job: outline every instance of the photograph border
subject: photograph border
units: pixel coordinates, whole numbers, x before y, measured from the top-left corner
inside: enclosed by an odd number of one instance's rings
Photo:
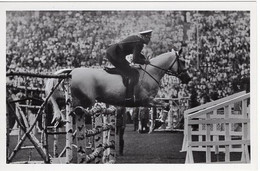
[[[100,170],[104,169],[113,170],[120,170],[147,169],[148,166],[150,170],[171,170],[175,169],[188,170],[192,169],[193,170],[231,170],[257,170],[258,166],[258,157],[259,151],[258,147],[259,137],[259,132],[257,110],[258,105],[257,97],[258,93],[257,88],[258,79],[257,72],[257,65],[259,60],[257,60],[257,24],[256,20],[257,18],[256,1],[131,1],[81,1],[73,2],[69,1],[65,2],[59,1],[54,2],[50,1],[43,2],[21,1],[6,2],[0,2],[0,22],[1,26],[0,33],[2,40],[0,40],[1,56],[2,59],[6,59],[6,11],[27,10],[246,10],[250,11],[250,82],[250,98],[251,108],[250,110],[251,114],[250,118],[251,126],[250,132],[251,142],[251,164],[180,164],[132,164],[100,165],[74,165],[76,164],[68,165],[20,165],[6,164],[6,155],[1,155],[0,159],[1,169],[10,170],[25,169],[23,170],[38,169],[43,170],[50,169],[69,170],[77,168],[78,169],[87,169]],[[2,138],[0,149],[1,154],[5,154],[6,152],[5,119],[1,119],[0,122],[0,137]],[[4,110],[6,102],[3,101],[6,97],[5,91],[6,87],[6,81],[0,81],[1,89],[4,93],[1,93],[1,105]],[[2,60],[0,64],[1,68],[0,73],[4,76],[6,73],[5,69],[6,67],[6,61]],[[5,116],[5,111],[1,114]]]

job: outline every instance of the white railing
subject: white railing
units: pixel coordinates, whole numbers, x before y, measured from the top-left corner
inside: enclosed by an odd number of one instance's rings
[[[250,98],[250,93],[246,94],[245,92],[241,92],[225,98],[212,102],[202,105],[198,107],[187,110],[184,115],[185,119],[184,138],[183,142],[182,151],[186,151],[186,163],[194,163],[193,152],[196,151],[201,151],[205,152],[206,163],[212,163],[212,152],[216,154],[217,162],[219,162],[219,154],[224,153],[225,155],[224,162],[235,162],[230,160],[230,154],[237,152],[241,153],[241,160],[237,161],[238,162],[246,163],[250,162],[248,148],[250,144],[250,121],[249,117],[250,117],[248,101]]]

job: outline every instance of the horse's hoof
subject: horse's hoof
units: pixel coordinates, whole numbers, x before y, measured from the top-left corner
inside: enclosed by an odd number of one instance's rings
[[[65,126],[66,122],[64,121],[57,121],[56,123],[55,121],[55,126],[56,128],[60,128],[64,126]]]
[[[53,117],[52,121],[51,122],[52,124],[60,120],[61,119],[57,119],[60,117]]]
[[[52,120],[51,123],[53,124],[57,122],[60,122],[62,119],[61,114],[59,115],[54,115]]]

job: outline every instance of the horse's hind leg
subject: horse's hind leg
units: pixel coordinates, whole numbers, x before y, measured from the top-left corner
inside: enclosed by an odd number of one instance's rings
[[[53,118],[51,123],[57,122],[58,123],[61,121],[65,121],[65,117],[62,113],[58,105],[56,100],[52,97],[50,97],[50,100],[52,104],[53,108]]]
[[[51,123],[57,122],[57,125],[61,120],[64,121],[65,119],[65,115],[64,117],[59,107],[57,102],[57,98],[60,96],[63,97],[60,95],[58,94],[62,93],[59,89],[55,89],[57,90],[54,90],[54,92],[50,97],[49,101],[51,102],[53,109],[53,118]],[[45,90],[47,96],[52,90],[54,86],[54,84],[56,80],[53,79],[49,79],[46,84],[46,87]]]

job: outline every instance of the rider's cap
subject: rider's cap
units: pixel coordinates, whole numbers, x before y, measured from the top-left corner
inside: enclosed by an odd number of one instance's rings
[[[139,32],[140,35],[145,36],[151,36],[152,32],[152,30],[147,30],[145,31]]]

